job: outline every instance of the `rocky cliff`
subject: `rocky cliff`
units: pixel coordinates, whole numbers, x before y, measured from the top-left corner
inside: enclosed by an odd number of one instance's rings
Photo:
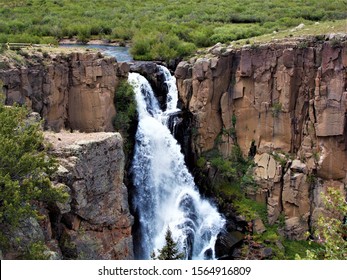
[[[52,152],[58,159],[60,165],[55,180],[55,185],[66,188],[70,194],[70,199],[65,205],[57,204],[51,211],[51,237],[59,241],[59,246],[65,258],[98,259],[133,259],[133,248],[131,232],[133,218],[129,211],[127,187],[123,184],[124,164],[123,141],[119,133],[76,133],[63,132],[59,133],[45,133],[46,140],[52,144]]]
[[[113,131],[112,119],[116,113],[114,105],[114,96],[119,80],[127,75],[129,65],[116,62],[114,58],[104,57],[99,53],[86,52],[82,53],[51,51],[47,54],[35,49],[31,54],[21,50],[10,53],[7,57],[1,56],[0,77],[8,106],[16,103],[25,104],[35,112],[39,113],[44,122],[44,129],[60,133],[45,132],[46,139],[51,145],[51,152],[59,161],[59,169],[54,179],[54,186],[66,189],[71,198],[64,204],[51,205],[47,208],[40,206],[39,211],[44,219],[37,221],[33,219],[25,220],[11,233],[10,240],[14,240],[12,248],[3,257],[10,259],[21,257],[21,252],[26,251],[29,243],[44,242],[50,251],[45,252],[46,256],[53,259],[133,259],[133,243],[131,233],[133,218],[129,210],[127,189],[123,183],[124,167],[123,139],[119,134],[105,131]],[[17,56],[14,64],[10,56]]]
[[[124,73],[123,67],[128,67],[121,63],[117,63],[113,57],[104,57],[99,53],[92,52],[78,53],[62,53],[56,52],[44,53],[36,52],[32,54],[25,54],[24,58],[28,62],[23,65],[0,70],[0,77],[6,97],[6,102],[9,106],[14,103],[25,104],[34,111],[39,113],[45,122],[45,128],[55,131],[59,131],[63,128],[86,132],[113,131],[112,120],[116,112],[113,103],[115,89],[118,85],[119,79]]]
[[[194,115],[196,129],[192,146],[198,156],[216,147],[226,158],[230,155],[232,147],[237,142],[245,156],[254,156],[255,165],[253,173],[259,188],[249,191],[254,198],[267,204],[269,222],[274,223],[283,212],[285,219],[285,232],[288,238],[301,239],[317,218],[322,209],[320,194],[330,185],[345,190],[347,181],[347,88],[347,47],[346,36],[336,36],[277,42],[261,45],[249,45],[239,49],[217,45],[204,55],[180,63],[175,72],[181,101],[185,109]]]

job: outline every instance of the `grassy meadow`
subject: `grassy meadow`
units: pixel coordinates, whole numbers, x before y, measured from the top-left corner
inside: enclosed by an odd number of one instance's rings
[[[0,43],[12,42],[35,43],[56,43],[63,38],[76,38],[83,43],[91,39],[107,39],[123,43],[131,43],[133,56],[137,59],[148,60],[158,59],[165,60],[190,54],[198,48],[210,46],[218,42],[224,43],[285,30],[303,23],[307,26],[312,25],[317,22],[347,19],[345,0],[245,0],[241,1],[237,0],[135,0],[129,1],[121,0],[0,0]]]

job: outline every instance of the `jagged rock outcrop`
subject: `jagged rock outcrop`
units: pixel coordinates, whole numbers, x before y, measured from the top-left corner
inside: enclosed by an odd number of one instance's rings
[[[232,146],[237,142],[246,157],[251,151],[256,153],[254,173],[255,180],[260,187],[257,191],[256,199],[267,203],[269,223],[274,223],[282,212],[285,216],[285,233],[289,238],[302,239],[304,234],[315,221],[318,204],[313,201],[320,200],[320,190],[328,185],[344,188],[347,182],[347,75],[347,46],[346,35],[326,37],[326,41],[318,41],[322,38],[307,38],[300,41],[287,41],[244,47],[240,49],[226,48],[219,46],[213,47],[205,56],[181,62],[175,71],[181,102],[194,116],[196,127],[193,144],[193,148],[198,155],[217,147],[226,158],[230,154]]]
[[[114,101],[114,93],[119,81],[119,77],[128,73],[129,67],[123,63],[116,63],[114,58],[110,57],[104,57],[99,53],[86,52],[84,53],[74,53],[64,54],[48,53],[46,58],[37,59],[39,54],[33,55],[36,60],[31,65],[0,70],[0,77],[6,97],[6,103],[10,105],[14,103],[25,104],[40,114],[45,123],[45,128],[55,131],[59,131],[64,128],[86,132],[109,131],[113,131],[112,120],[115,114]]]
[[[134,221],[129,210],[127,189],[123,183],[124,165],[123,141],[119,133],[71,133],[67,132],[55,133],[46,132],[45,137],[52,145],[51,153],[57,157],[60,165],[55,180],[55,184],[61,187],[63,184],[70,194],[70,200],[64,204],[59,203],[52,209],[50,214],[52,231],[50,238],[58,240],[61,251],[64,258],[97,259],[133,259],[133,248],[131,230]]]

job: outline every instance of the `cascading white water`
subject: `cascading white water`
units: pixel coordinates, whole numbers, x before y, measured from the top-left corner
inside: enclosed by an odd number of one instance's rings
[[[169,114],[177,111],[177,91],[175,80],[166,68],[162,67],[161,70],[165,75],[169,91],[167,99],[167,108],[165,112],[160,110],[159,105],[147,80],[141,75],[130,72],[128,80],[133,85],[136,95],[137,107],[139,119],[132,170],[135,189],[134,200],[134,206],[139,216],[142,252],[140,258],[149,259],[152,252],[156,252],[165,245],[165,234],[168,226],[172,232],[173,239],[179,244],[181,250],[185,252],[187,259],[202,259],[208,256],[214,258],[214,245],[218,234],[224,225],[224,220],[215,208],[208,201],[201,198],[196,187],[192,176],[185,165],[184,158],[180,150],[180,146],[172,135],[166,125]]]

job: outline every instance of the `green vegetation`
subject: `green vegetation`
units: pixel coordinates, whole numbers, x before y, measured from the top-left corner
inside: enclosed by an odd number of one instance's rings
[[[40,242],[36,242],[30,243],[27,249],[27,253],[26,251],[22,258],[25,260],[44,260],[49,259],[49,255],[46,253],[50,251],[49,250],[48,248],[43,242],[39,241]]]
[[[280,103],[274,103],[271,108],[272,114],[274,118],[277,118],[282,110],[282,104]]]
[[[314,241],[308,241],[304,240],[298,241],[286,239],[280,232],[284,225],[284,218],[283,214],[272,226],[268,222],[266,205],[249,199],[245,194],[245,187],[241,185],[247,173],[238,173],[239,176],[243,174],[240,180],[234,177],[230,183],[226,180],[218,182],[218,192],[222,193],[225,201],[225,195],[232,199],[232,203],[233,207],[237,213],[245,217],[246,221],[251,221],[257,218],[261,218],[264,223],[266,230],[264,233],[254,233],[252,236],[253,241],[263,245],[272,249],[273,254],[272,259],[347,259],[347,223],[342,221],[344,217],[347,217],[347,204],[345,198],[338,190],[331,188],[327,189],[327,195],[323,197],[324,202],[326,209],[331,213],[327,216],[320,216],[314,229]],[[227,161],[223,162],[221,161],[218,166],[222,172],[222,176],[228,175],[230,172],[225,173],[225,166],[231,164]],[[244,252],[248,252],[248,248],[244,248]],[[245,168],[240,169],[240,164],[238,170],[245,170]],[[256,187],[254,180],[253,187]],[[245,164],[244,160],[240,163]]]
[[[3,105],[3,97],[0,101],[0,209],[0,238],[2,247],[6,247],[6,233],[20,224],[21,221],[29,217],[40,218],[36,208],[39,203],[44,204],[57,201],[63,202],[67,195],[61,190],[57,188],[53,188],[49,177],[56,171],[57,167],[56,161],[47,155],[47,148],[44,144],[43,134],[39,123],[28,120],[28,112],[25,108],[17,106],[8,107]]]
[[[167,59],[185,55],[195,50],[196,47],[205,47],[220,42],[224,43],[279,31],[293,27],[303,23],[307,26],[311,25],[318,21],[345,19],[346,2],[342,0],[333,0],[328,3],[323,0],[290,1],[278,0],[245,0],[241,2],[236,0],[201,0],[143,1],[135,0],[130,2],[123,0],[82,0],[78,1],[60,0],[0,0],[0,42],[56,43],[58,39],[77,37],[80,41],[85,42],[92,38],[104,38],[121,42],[132,41],[133,45],[132,52],[137,59]]]
[[[285,167],[287,163],[290,159],[290,155],[286,153],[281,151],[277,152],[278,151],[274,151],[273,150],[272,155],[275,161],[277,161],[282,167],[283,168]]]
[[[238,145],[234,145],[231,153],[229,157],[225,158],[220,155],[218,151],[214,150],[205,153],[203,158],[204,162],[209,161],[211,164],[218,172],[212,183],[215,194],[218,197],[228,197],[232,200],[232,204],[237,213],[243,216],[248,220],[251,220],[260,217],[266,220],[266,205],[264,204],[258,203],[246,197],[245,193],[247,188],[256,189],[257,185],[251,173],[253,162],[251,159],[247,159],[243,157],[240,147]],[[220,204],[224,203],[223,198],[220,198]]]
[[[120,132],[125,140],[124,147],[125,152],[127,156],[131,151],[134,145],[134,141],[132,136],[135,135],[137,118],[136,105],[135,94],[133,88],[126,80],[122,80],[117,88],[115,93],[114,102],[116,110],[116,114],[113,120],[113,125],[116,131]]]
[[[166,232],[165,239],[166,242],[162,249],[157,250],[159,254],[157,257],[154,251],[151,257],[152,259],[165,260],[179,260],[184,258],[184,254],[183,253],[179,251],[177,243],[173,240],[172,235],[170,228],[168,228]]]
[[[305,258],[307,250],[317,250],[321,248],[319,244],[306,241],[300,241],[288,240],[281,232],[284,226],[284,217],[283,213],[274,224],[270,225],[268,221],[266,204],[255,201],[247,196],[247,193],[252,193],[257,190],[257,185],[252,175],[253,162],[251,158],[244,158],[239,148],[236,144],[233,149],[230,157],[224,159],[215,149],[204,154],[199,160],[199,166],[209,161],[213,167],[217,169],[216,178],[211,182],[214,195],[217,199],[219,206],[222,210],[230,211],[230,204],[235,212],[249,222],[253,221],[259,218],[263,221],[266,231],[262,233],[254,233],[245,238],[251,243],[245,242],[242,248],[242,258],[248,258],[252,251],[252,244],[257,244],[258,248],[261,247],[271,248],[272,252],[271,259],[295,259],[297,256]],[[289,158],[288,154],[283,155],[281,154],[273,153],[274,158],[284,166]],[[236,120],[233,121],[235,128]]]
[[[218,153],[206,153],[206,158],[210,160],[212,166],[216,168],[220,173],[220,177],[224,180],[229,182],[241,180],[246,173],[251,164],[252,166],[252,161],[244,158],[241,150],[238,145],[234,145],[231,153],[228,158],[224,158]]]
[[[313,260],[317,259],[340,260],[347,260],[347,223],[343,221],[343,218],[347,217],[347,203],[343,195],[339,190],[332,188],[327,188],[327,194],[323,196],[324,205],[329,212],[329,216],[321,216],[318,220],[314,232],[315,241],[320,245],[319,247],[307,250],[304,258]],[[301,257],[297,256],[298,260]]]
[[[276,33],[271,33],[262,35],[248,39],[243,39],[235,41],[234,44],[236,46],[242,46],[245,44],[257,44],[264,43],[275,40],[279,40],[292,37],[312,36],[318,41],[324,41],[324,36],[321,35],[324,34],[342,32],[346,32],[346,20],[331,20],[333,21],[320,22],[317,24],[305,25],[305,27],[296,31],[292,31],[292,27],[285,30],[281,30]],[[339,40],[334,39],[330,42],[337,42],[332,44],[332,46],[338,46],[341,44]]]
[[[293,260],[299,257],[304,257],[307,250],[315,250],[321,247],[317,244],[308,242],[309,241],[303,240],[299,241],[286,239],[283,235],[279,234],[280,230],[283,226],[280,221],[273,225],[269,225],[265,223],[266,229],[265,233],[259,234],[253,234],[253,240],[259,244],[261,244],[273,250],[273,254],[272,259],[285,260],[285,259],[289,260]]]

